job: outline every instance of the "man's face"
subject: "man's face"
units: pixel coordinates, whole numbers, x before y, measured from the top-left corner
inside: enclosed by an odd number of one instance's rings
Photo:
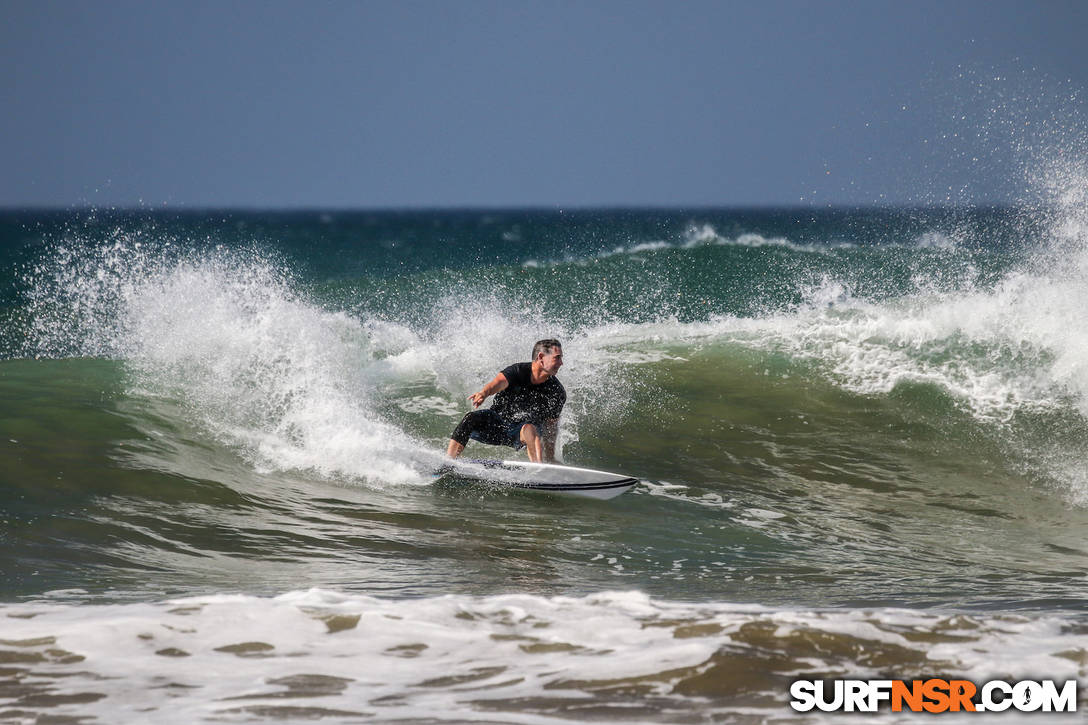
[[[542,369],[550,375],[555,375],[563,364],[563,359],[562,348],[556,347],[547,352],[541,353],[540,360]]]

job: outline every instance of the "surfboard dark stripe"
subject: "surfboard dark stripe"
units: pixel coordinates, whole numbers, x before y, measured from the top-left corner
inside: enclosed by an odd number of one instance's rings
[[[549,490],[578,490],[599,489],[618,488],[632,486],[639,481],[633,478],[623,479],[624,480],[598,483],[560,484],[536,483],[518,483],[513,485],[522,488],[529,488]]]

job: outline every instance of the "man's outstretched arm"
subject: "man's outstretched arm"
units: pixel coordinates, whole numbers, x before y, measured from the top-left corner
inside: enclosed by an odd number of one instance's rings
[[[507,388],[509,383],[504,374],[500,372],[479,391],[469,396],[468,400],[472,401],[474,409],[479,407],[488,397],[497,393]]]

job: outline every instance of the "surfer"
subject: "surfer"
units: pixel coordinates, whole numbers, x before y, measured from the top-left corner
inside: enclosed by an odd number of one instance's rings
[[[554,462],[559,417],[566,400],[565,389],[555,376],[563,362],[561,343],[555,339],[545,339],[534,343],[531,362],[516,363],[505,368],[480,390],[468,397],[476,410],[490,395],[496,395],[492,407],[467,413],[451,435],[447,451],[449,458],[459,457],[470,438],[492,445],[507,445],[519,450],[526,447],[530,462]]]

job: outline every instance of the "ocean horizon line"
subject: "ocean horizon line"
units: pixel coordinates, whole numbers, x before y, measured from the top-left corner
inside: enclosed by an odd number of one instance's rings
[[[0,214],[104,213],[114,214],[206,214],[210,213],[281,214],[395,214],[418,213],[516,213],[661,212],[674,213],[697,212],[774,212],[781,213],[860,212],[865,213],[878,212],[1003,211],[1026,208],[1039,208],[1039,204],[1008,202],[975,203],[893,204],[888,203],[807,205],[801,204],[692,204],[688,205],[636,204],[569,205],[563,204],[515,205],[423,205],[384,206],[256,205],[74,205],[0,205]]]

